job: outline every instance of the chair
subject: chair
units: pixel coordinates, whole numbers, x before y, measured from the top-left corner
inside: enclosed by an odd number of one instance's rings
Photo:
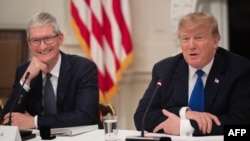
[[[3,106],[3,102],[0,98],[0,125],[1,125],[3,121],[2,117],[3,115],[2,114]]]
[[[107,115],[109,115],[107,114],[116,115],[116,111],[113,105],[111,104],[107,104],[99,103],[99,120],[100,118],[99,122],[100,120],[99,127],[101,129],[103,129],[102,118]]]
[[[106,116],[109,112],[111,115],[116,115],[116,112],[114,106],[111,104],[107,104],[99,103],[99,111],[100,117]]]

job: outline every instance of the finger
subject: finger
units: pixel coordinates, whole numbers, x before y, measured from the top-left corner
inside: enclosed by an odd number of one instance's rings
[[[199,113],[194,116],[196,117],[195,120],[197,123],[200,131],[202,131],[203,127],[201,126],[203,125],[202,120],[200,113]]]
[[[220,126],[221,124],[220,120],[216,117],[218,116],[212,115],[210,113],[211,118],[216,124],[216,125]]]
[[[171,116],[172,113],[165,109],[162,110],[162,111],[164,115],[168,117]]]
[[[25,115],[30,115],[26,110],[24,114]]]
[[[9,124],[10,124],[9,121],[10,117],[10,113],[7,113],[4,117],[3,125],[4,123],[4,125]],[[12,116],[13,116],[13,115],[12,114]]]
[[[203,134],[205,134],[207,129],[207,120],[205,116],[203,115],[205,114],[201,114],[201,118],[200,116],[201,120],[201,130]]]
[[[4,119],[8,119],[9,117],[9,113],[8,113],[4,115]]]
[[[5,126],[8,122],[9,124],[9,119],[4,119],[3,123]]]
[[[48,68],[46,64],[40,61],[37,57],[33,56],[31,63],[32,62],[30,65],[31,68],[34,68],[29,71],[33,71],[34,76],[36,76],[39,70],[40,71],[41,69],[42,72],[47,73],[48,72]]]
[[[156,133],[164,127],[162,126],[164,125],[160,124],[158,125],[153,129],[153,133]]]
[[[213,125],[211,117],[208,115],[206,115],[207,121],[207,126],[206,133],[209,133],[207,134],[211,133],[212,129],[212,123]]]
[[[42,72],[47,73],[48,73],[48,68],[46,64],[41,63],[40,68]]]

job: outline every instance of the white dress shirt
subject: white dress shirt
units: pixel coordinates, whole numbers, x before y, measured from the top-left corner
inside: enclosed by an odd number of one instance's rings
[[[192,127],[189,119],[186,119],[186,115],[185,115],[187,110],[192,110],[188,107],[182,107],[179,112],[180,118],[180,136],[192,136],[192,135],[194,131],[193,127]],[[188,88],[189,86],[188,92],[189,102],[191,95],[192,91],[194,87],[197,77],[198,77],[195,72],[196,72],[197,69],[194,68],[189,65],[189,77]],[[208,75],[212,66],[214,59],[214,58],[203,68],[202,69],[204,72],[204,76],[203,74],[202,79],[204,86],[205,86],[207,78]]]

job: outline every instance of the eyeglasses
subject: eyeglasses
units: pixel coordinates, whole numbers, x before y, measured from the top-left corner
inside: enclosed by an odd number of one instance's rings
[[[49,36],[42,38],[35,38],[29,39],[30,44],[33,46],[39,46],[41,44],[41,40],[43,40],[44,43],[48,45],[48,44],[52,44],[55,40],[55,38],[60,34],[57,34],[53,36]]]

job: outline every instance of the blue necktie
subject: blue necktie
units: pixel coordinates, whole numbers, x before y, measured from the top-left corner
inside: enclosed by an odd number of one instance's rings
[[[53,89],[52,84],[50,80],[51,74],[49,73],[47,74],[46,75],[46,79],[44,89],[44,114],[55,114],[57,113],[56,110],[57,112],[56,107],[56,103],[55,94]]]
[[[194,111],[198,111],[203,112],[204,110],[204,86],[201,78],[204,73],[202,70],[197,70],[196,73],[198,76],[194,87],[191,95],[189,103],[189,107]]]

